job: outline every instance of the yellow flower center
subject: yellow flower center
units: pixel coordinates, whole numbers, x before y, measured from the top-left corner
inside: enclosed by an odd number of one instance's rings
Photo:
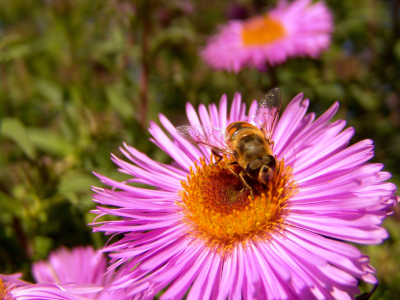
[[[252,181],[244,175],[246,182],[250,184],[254,194],[254,200],[250,195],[249,190],[245,189],[239,177],[232,173],[228,168],[227,163],[231,161],[226,157],[215,166],[211,158],[211,163],[207,165],[203,157],[200,166],[195,162],[195,170],[191,169],[186,181],[181,182],[183,189],[180,193],[183,202],[177,202],[183,209],[185,221],[190,226],[189,234],[201,239],[210,246],[216,246],[219,250],[228,251],[237,243],[245,243],[251,240],[268,239],[272,233],[282,230],[284,225],[283,216],[287,210],[286,205],[289,198],[296,187],[292,178],[292,168],[284,166],[283,160],[278,162],[276,171],[272,179],[267,186],[261,184],[257,181]],[[237,175],[242,169],[236,165],[229,166]]]
[[[266,14],[265,16],[254,18],[249,20],[244,23],[242,31],[242,41],[245,46],[252,46],[263,45],[271,43],[285,36],[286,35],[286,31],[282,23],[267,16]]]
[[[9,284],[1,278],[0,279],[0,299],[3,300],[11,300],[15,299],[9,294],[10,289],[9,288]]]

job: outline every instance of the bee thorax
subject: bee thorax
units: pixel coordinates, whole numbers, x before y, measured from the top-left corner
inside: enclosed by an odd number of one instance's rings
[[[268,154],[270,154],[269,147],[266,141],[257,135],[253,134],[242,138],[238,143],[236,150],[239,154],[239,158],[238,163],[244,167],[249,163]]]

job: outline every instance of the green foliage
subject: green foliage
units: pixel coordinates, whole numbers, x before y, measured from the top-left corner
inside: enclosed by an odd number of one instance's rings
[[[1,123],[2,127],[1,126],[2,132],[1,130],[2,135],[7,137],[13,140],[24,152],[26,156],[32,160],[35,160],[37,156],[37,151],[34,145],[31,141],[27,130],[23,123],[19,119],[13,118],[3,118]]]
[[[245,103],[259,98],[277,82],[282,91],[284,106],[300,91],[311,100],[311,110],[320,114],[336,101],[340,101],[339,117],[344,119],[357,130],[353,142],[368,138],[373,139],[376,145],[374,162],[382,162],[393,175],[393,183],[400,184],[400,100],[400,25],[394,12],[399,10],[397,2],[354,0],[327,1],[335,15],[335,31],[331,48],[318,59],[294,59],[266,73],[248,69],[236,74],[212,71],[199,57],[199,51],[211,33],[215,33],[219,25],[227,22],[233,8],[232,1],[141,0],[136,2],[125,0],[96,1],[84,0],[50,0],[46,1],[0,0],[0,274],[21,271],[28,275],[31,261],[46,258],[50,251],[62,245],[70,247],[80,244],[104,245],[106,238],[99,234],[91,234],[87,223],[93,221],[90,185],[101,186],[92,170],[121,181],[127,176],[118,172],[109,158],[111,153],[121,156],[118,149],[124,141],[158,161],[169,162],[169,158],[149,141],[147,129],[150,119],[158,123],[158,113],[164,113],[175,126],[187,122],[184,111],[186,101],[193,104],[217,102],[225,92],[231,100],[235,92],[241,92]],[[382,245],[363,248],[377,269],[381,284],[374,299],[395,299],[400,278],[399,266],[399,212],[394,217],[385,222],[392,237]],[[234,2],[250,16],[272,6],[271,1],[265,5],[259,1],[242,0]]]

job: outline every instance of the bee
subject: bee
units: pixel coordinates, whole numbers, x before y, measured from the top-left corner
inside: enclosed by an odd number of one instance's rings
[[[249,190],[253,200],[254,196],[252,188],[245,179],[246,176],[265,185],[271,180],[275,172],[277,164],[273,151],[273,145],[272,136],[281,106],[281,94],[279,88],[275,88],[270,90],[262,100],[258,102],[257,109],[252,112],[250,117],[251,123],[240,121],[234,122],[228,125],[226,129],[210,126],[200,126],[182,125],[175,128],[179,136],[188,141],[211,149],[211,151],[218,159],[215,164],[216,166],[222,159],[224,153],[235,159],[227,164],[229,169],[235,176],[239,177],[244,186],[243,190]],[[230,168],[229,165],[239,165],[241,170],[238,174]]]

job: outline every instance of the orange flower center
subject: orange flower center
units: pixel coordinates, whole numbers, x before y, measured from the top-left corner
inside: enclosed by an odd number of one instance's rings
[[[9,290],[9,286],[6,281],[4,281],[1,277],[0,279],[0,299],[3,300],[11,300],[15,299],[9,294],[10,288]]]
[[[266,14],[265,16],[252,19],[249,20],[244,23],[242,31],[242,41],[245,46],[252,46],[263,45],[271,43],[285,36],[286,31],[282,23],[269,17]]]
[[[273,232],[277,232],[283,228],[283,217],[286,211],[286,205],[289,198],[296,186],[292,179],[292,169],[284,166],[284,162],[280,161],[272,180],[265,186],[256,181],[251,181],[247,176],[243,176],[254,192],[254,200],[250,195],[249,190],[245,189],[239,177],[232,173],[228,168],[227,164],[230,160],[225,157],[217,166],[212,163],[206,164],[204,158],[201,158],[201,166],[195,164],[195,170],[191,169],[186,182],[182,181],[183,190],[179,192],[183,202],[177,202],[183,209],[185,217],[184,221],[190,226],[189,234],[203,240],[210,246],[216,246],[219,250],[228,251],[238,242],[245,243],[250,240],[268,239]],[[242,169],[236,165],[229,166],[237,175]]]

